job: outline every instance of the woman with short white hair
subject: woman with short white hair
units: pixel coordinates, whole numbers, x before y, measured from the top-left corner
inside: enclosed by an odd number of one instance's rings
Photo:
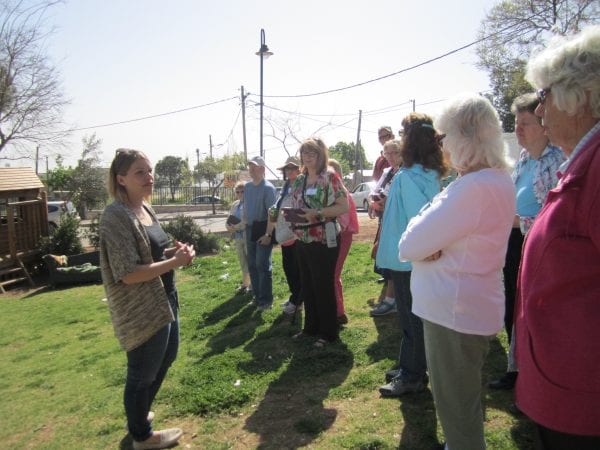
[[[446,448],[457,450],[485,449],[481,397],[481,371],[491,340],[503,327],[504,301],[502,274],[508,239],[515,213],[515,190],[509,173],[498,115],[488,100],[478,95],[466,95],[451,101],[436,122],[436,129],[446,134],[442,147],[460,176],[433,199],[431,204],[410,221],[399,242],[399,259],[412,261],[411,291],[413,298],[413,313],[423,320],[426,357],[434,400],[446,440]]]
[[[528,233],[521,263],[515,323],[518,365],[520,372],[516,387],[516,400],[519,408],[537,424],[539,449],[599,449],[600,442],[600,199],[600,26],[593,26],[572,37],[556,39],[544,51],[529,62],[526,78],[537,88],[540,103],[534,113],[541,118],[546,133],[551,141],[562,149],[569,159],[561,166],[558,186],[549,192],[545,204]]]

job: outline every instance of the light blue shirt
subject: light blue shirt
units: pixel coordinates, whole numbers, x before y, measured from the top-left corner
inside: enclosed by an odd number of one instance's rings
[[[266,221],[268,216],[268,209],[276,202],[276,190],[272,184],[266,180],[262,180],[257,186],[251,181],[246,183],[244,191],[244,212],[246,219],[247,228],[251,226],[253,222]]]
[[[516,211],[518,216],[537,216],[542,206],[538,202],[533,188],[534,180],[534,174],[536,167],[537,161],[530,158],[521,167],[521,171],[515,184],[516,194]]]
[[[412,264],[408,261],[400,261],[398,257],[398,243],[411,218],[417,215],[424,205],[430,202],[436,194],[440,192],[441,186],[438,172],[434,170],[425,170],[421,164],[415,164],[409,168],[401,167],[392,180],[388,198],[385,205],[381,231],[376,259],[377,267],[399,271],[412,271]]]

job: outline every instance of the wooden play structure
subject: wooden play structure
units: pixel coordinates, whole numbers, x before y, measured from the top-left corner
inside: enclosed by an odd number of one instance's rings
[[[32,168],[26,167],[17,168],[0,168],[0,294],[5,292],[4,286],[25,281],[33,287],[33,282],[26,268],[27,263],[39,257],[39,246],[41,237],[48,235],[47,205],[45,187]]]

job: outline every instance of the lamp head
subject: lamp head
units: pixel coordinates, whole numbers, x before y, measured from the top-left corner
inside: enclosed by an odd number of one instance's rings
[[[266,59],[267,58],[273,55],[273,52],[270,52],[268,47],[266,44],[262,44],[258,52],[256,52],[257,57],[258,56],[261,56]]]

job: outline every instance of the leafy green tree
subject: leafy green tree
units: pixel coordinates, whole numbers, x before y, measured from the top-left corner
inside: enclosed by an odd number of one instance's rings
[[[77,207],[80,216],[84,219],[87,217],[87,210],[96,207],[105,203],[108,197],[105,180],[106,176],[105,170],[101,166],[101,154],[100,147],[102,142],[94,133],[90,136],[85,136],[82,140],[83,148],[82,155],[73,171],[69,189],[71,191],[73,201]]]
[[[196,176],[199,182],[203,180],[207,181],[211,188],[216,182],[218,174],[222,172],[222,163],[214,158],[212,157],[207,157],[199,163],[196,167]]]
[[[182,185],[187,177],[189,179],[189,170],[187,162],[182,157],[166,156],[157,163],[155,167],[155,173],[156,181],[158,186],[168,186],[171,194],[171,201],[175,202],[175,193],[178,187]]]
[[[230,155],[226,155],[218,161],[218,165],[221,167],[222,171],[227,172],[246,169],[247,163],[243,154],[241,153],[234,153]]]
[[[58,155],[56,158],[56,163],[57,167],[53,170],[49,170],[47,176],[47,183],[49,190],[54,191],[63,191],[68,189],[72,183],[73,179],[73,175],[74,169],[70,167],[64,167],[63,162],[62,156]]]
[[[347,143],[341,141],[329,148],[329,156],[339,162],[342,167],[344,175],[350,174],[352,172],[361,168],[365,169],[369,169],[373,166],[366,159],[364,148],[361,145],[359,151],[359,163],[357,166],[356,150],[355,143]]]
[[[531,86],[524,79],[526,64],[533,50],[544,45],[551,35],[566,35],[578,32],[584,25],[597,22],[600,18],[600,2],[596,0],[501,0],[487,14],[480,25],[479,38],[486,38],[477,46],[478,66],[489,73],[492,90],[492,102],[499,112],[505,131],[514,131],[514,117],[510,112],[510,107],[515,97],[532,90]]]

